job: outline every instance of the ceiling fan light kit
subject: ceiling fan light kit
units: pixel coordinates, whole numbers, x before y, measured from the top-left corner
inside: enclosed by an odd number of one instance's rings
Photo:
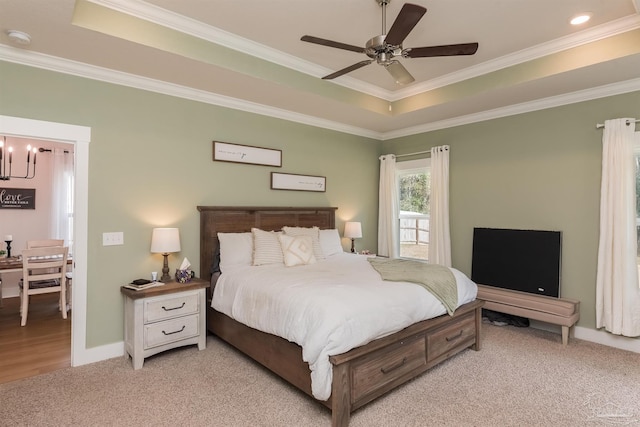
[[[478,48],[478,43],[470,43],[410,48],[403,48],[402,43],[427,11],[424,7],[415,4],[405,3],[388,32],[386,30],[386,7],[392,0],[375,0],[382,8],[382,34],[374,37],[367,41],[364,48],[352,45],[321,38],[307,35],[301,36],[302,41],[365,54],[372,59],[362,61],[323,77],[321,79],[330,80],[370,64],[375,61],[386,69],[398,84],[408,84],[415,80],[408,70],[395,58],[418,58],[444,56],[474,55]]]

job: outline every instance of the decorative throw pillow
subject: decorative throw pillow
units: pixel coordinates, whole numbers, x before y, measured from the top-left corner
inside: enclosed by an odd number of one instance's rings
[[[281,245],[285,264],[287,266],[291,266],[312,264],[316,262],[316,259],[313,252],[312,240],[311,236],[292,236],[285,234],[281,234],[278,236]]]
[[[252,228],[253,240],[253,266],[272,264],[281,264],[284,262],[283,258],[283,254],[280,243],[277,236],[283,233],[270,231],[266,231],[256,228]]]
[[[253,240],[252,233],[248,232],[243,233],[217,233],[219,242],[220,258],[220,270],[224,270],[225,267],[236,266],[252,266],[253,248]]]
[[[337,229],[320,229],[319,232],[319,240],[322,251],[325,256],[328,257],[335,254],[344,252],[341,242],[340,236]]]
[[[306,227],[290,227],[286,226],[282,228],[285,234],[292,236],[303,236],[301,235],[311,236],[314,255],[317,260],[321,260],[326,258],[324,254],[320,245],[319,238],[319,227],[304,228]]]

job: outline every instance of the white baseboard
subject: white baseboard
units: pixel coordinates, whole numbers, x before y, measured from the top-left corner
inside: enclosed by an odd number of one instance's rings
[[[574,334],[575,338],[600,344],[624,350],[640,353],[640,338],[631,338],[612,334],[602,330],[596,330],[584,327],[576,326]],[[529,327],[556,333],[561,335],[561,327],[547,323],[532,320]]]
[[[640,353],[640,338],[631,338],[612,334],[606,331],[598,330],[582,327],[575,327],[575,338],[597,343],[624,350]]]
[[[19,288],[20,287],[17,286],[13,287],[3,287],[2,294],[2,298],[10,298],[19,297]]]
[[[79,366],[97,362],[117,357],[122,357],[124,354],[124,341],[82,350],[80,354],[74,354],[73,361],[73,366]]]

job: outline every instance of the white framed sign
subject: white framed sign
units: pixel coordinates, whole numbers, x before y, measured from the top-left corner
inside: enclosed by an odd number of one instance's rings
[[[320,176],[314,176],[295,174],[272,172],[271,175],[271,189],[282,190],[312,191],[317,192],[326,192],[326,177]]]
[[[282,150],[264,148],[252,146],[213,141],[213,161],[219,161],[269,166],[282,167]]]

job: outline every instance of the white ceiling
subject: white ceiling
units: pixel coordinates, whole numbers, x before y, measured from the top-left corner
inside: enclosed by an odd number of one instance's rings
[[[422,131],[640,89],[640,0],[411,0],[427,8],[427,12],[405,40],[404,47],[479,42],[479,50],[472,56],[400,59],[417,81],[398,87],[383,67],[375,63],[328,82],[320,77],[368,58],[363,54],[302,42],[299,38],[305,34],[358,46],[382,32],[382,11],[376,0],[146,0],[0,0],[0,59],[133,86],[385,140]],[[29,46],[14,45],[7,36],[7,30],[23,30],[33,38]],[[386,29],[390,28],[404,2],[392,0],[388,7]],[[579,12],[590,12],[592,20],[576,28],[567,21]]]

